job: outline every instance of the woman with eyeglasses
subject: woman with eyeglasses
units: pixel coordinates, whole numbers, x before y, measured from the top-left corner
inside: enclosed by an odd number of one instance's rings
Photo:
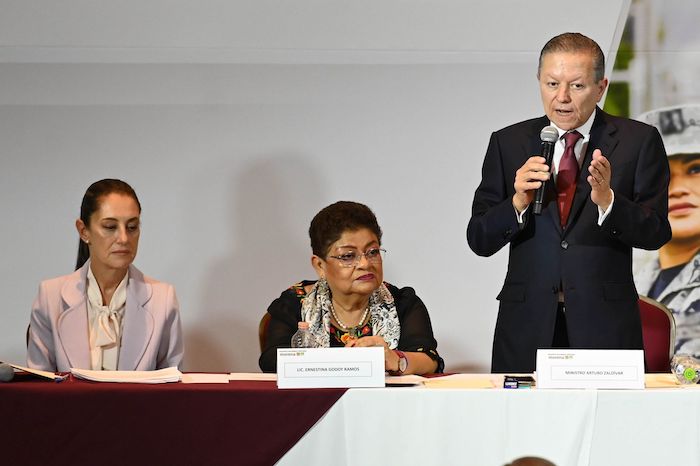
[[[399,288],[383,281],[383,256],[385,251],[381,246],[382,232],[372,211],[366,205],[341,200],[321,210],[313,219],[309,229],[312,251],[311,263],[319,278],[317,281],[303,281],[294,285],[282,293],[267,309],[271,316],[266,342],[259,360],[260,368],[265,372],[276,372],[276,349],[290,347],[290,341],[300,321],[308,322],[310,331],[320,347],[351,347],[384,346],[385,368],[391,374],[421,374],[442,372],[445,364],[437,352],[437,343],[433,335],[430,319],[426,307],[411,287]]]
[[[65,372],[73,368],[99,370],[153,370],[180,365],[183,355],[183,346],[178,302],[172,285],[146,277],[132,265],[137,253],[141,227],[140,223],[141,205],[132,187],[123,181],[114,179],[103,179],[92,184],[85,193],[76,227],[80,239],[75,272],[42,282],[32,308],[28,337],[27,366],[36,369]]]

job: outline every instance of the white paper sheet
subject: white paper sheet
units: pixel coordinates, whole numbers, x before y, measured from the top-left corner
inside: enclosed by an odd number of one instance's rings
[[[230,380],[255,381],[276,381],[278,376],[274,373],[230,373],[228,376]]]
[[[385,382],[387,386],[396,385],[413,385],[417,386],[422,385],[425,380],[429,380],[424,377],[416,375],[405,375],[401,376],[385,376]]]
[[[209,373],[186,373],[182,375],[181,382],[186,384],[195,383],[203,384],[220,383],[229,383],[229,374]]]
[[[71,368],[71,372],[75,377],[87,380],[101,382],[138,383],[145,383],[149,384],[173,382],[177,382],[182,378],[182,373],[175,367],[168,368],[154,371],[97,371]]]
[[[431,378],[424,380],[424,386],[428,388],[468,389],[494,389],[503,387],[503,375],[499,374],[454,374],[445,376]]]
[[[64,380],[68,377],[65,375],[58,375],[52,372],[44,371],[35,369],[31,369],[26,367],[7,363],[12,367],[17,370],[23,371],[28,373],[52,380],[59,382]]]

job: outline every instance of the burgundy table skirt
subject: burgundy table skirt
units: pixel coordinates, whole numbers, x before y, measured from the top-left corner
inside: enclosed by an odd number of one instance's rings
[[[188,465],[271,465],[278,461],[323,415],[344,393],[345,389],[278,390],[274,382],[260,381],[234,381],[227,384],[188,384],[174,383],[151,385],[137,384],[97,383],[70,379],[60,383],[17,377],[14,381],[0,384],[0,465],[14,466],[29,465],[73,466],[88,465]]]

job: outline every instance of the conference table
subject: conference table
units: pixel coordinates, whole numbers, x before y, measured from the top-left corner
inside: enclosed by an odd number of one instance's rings
[[[638,390],[564,390],[480,388],[433,388],[417,386],[353,389],[277,389],[275,381],[235,380],[222,384],[194,384],[172,383],[152,385],[89,382],[71,378],[59,383],[18,376],[14,381],[0,385],[0,437],[4,444],[0,465],[265,465],[503,465],[520,456],[540,456],[560,466],[700,464],[700,391],[694,386]]]

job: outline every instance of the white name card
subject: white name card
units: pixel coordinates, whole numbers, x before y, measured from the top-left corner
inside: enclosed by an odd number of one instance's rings
[[[598,350],[566,349],[538,349],[536,362],[537,372],[536,388],[566,388],[583,389],[587,388],[604,389],[644,389],[644,359],[642,350]]]
[[[350,348],[309,348],[277,349],[277,388],[346,388],[369,387],[385,387],[384,347],[352,347]]]

